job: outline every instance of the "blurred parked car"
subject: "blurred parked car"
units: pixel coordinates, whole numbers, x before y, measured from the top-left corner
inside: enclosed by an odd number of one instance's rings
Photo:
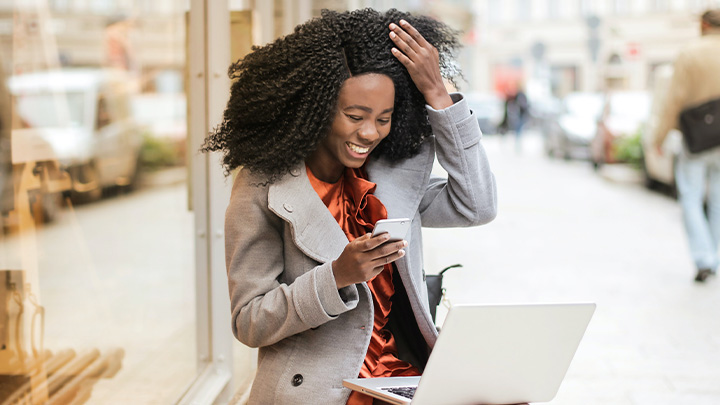
[[[624,161],[619,154],[619,149],[621,145],[637,136],[647,122],[650,112],[650,96],[648,92],[642,91],[613,91],[606,95],[602,111],[595,136],[591,142],[591,161],[595,167],[607,163],[613,163]]]
[[[529,120],[526,124],[526,129],[533,128],[544,134],[548,133],[556,121],[558,117],[563,111],[562,101],[556,97],[549,95],[540,96],[530,93],[528,96],[529,109],[530,113]]]
[[[103,188],[114,186],[130,187],[135,184],[139,170],[138,159],[142,143],[140,129],[130,115],[130,95],[136,91],[135,81],[123,71],[96,69],[68,69],[62,70],[28,73],[8,78],[8,86],[12,95],[14,110],[12,137],[12,157],[14,165],[33,164],[40,162],[52,162],[63,173],[69,174],[70,185],[63,192],[76,201],[89,202],[101,197]]]
[[[475,114],[483,134],[497,134],[499,126],[503,118],[504,112],[504,100],[498,95],[494,93],[470,93],[465,96],[470,108]]]
[[[603,105],[603,97],[601,93],[579,92],[567,94],[563,101],[563,111],[548,127],[544,133],[544,146],[547,154],[554,157],[585,159],[590,158],[590,144],[597,131],[597,124]]]
[[[187,109],[186,96],[181,92],[156,92],[139,94],[132,98],[132,116],[143,127],[144,141],[142,156],[142,164],[145,169],[152,170],[167,166],[182,165],[186,160],[187,136],[187,120],[186,113]]]
[[[659,154],[654,145],[653,140],[667,89],[671,79],[673,70],[672,65],[664,65],[657,68],[654,75],[654,84],[650,116],[646,130],[642,133],[642,145],[644,157],[643,166],[646,179],[646,185],[650,188],[661,186],[670,187],[671,192],[675,192],[675,177],[674,173],[677,157],[682,148],[682,135],[679,130],[674,129],[669,133],[663,145],[663,153]]]

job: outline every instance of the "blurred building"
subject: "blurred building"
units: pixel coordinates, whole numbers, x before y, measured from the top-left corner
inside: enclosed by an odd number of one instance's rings
[[[65,67],[112,67],[130,71],[146,78],[144,85],[149,91],[156,91],[155,87],[161,84],[146,79],[163,81],[160,72],[173,72],[177,77],[181,77],[185,62],[184,41],[185,16],[172,1],[135,2],[130,0],[106,1],[54,0],[44,1],[0,2],[0,53],[4,56],[1,62],[6,72],[14,74]]]
[[[608,0],[411,0],[399,1],[377,0],[276,0],[272,2],[254,4],[254,13],[275,16],[260,21],[268,41],[291,31],[295,25],[313,16],[318,16],[322,8],[342,10],[370,7],[382,10],[392,7],[435,16],[461,32],[465,47],[458,56],[467,81],[463,91],[504,92],[508,86],[524,85],[537,97],[562,96],[572,91],[602,91],[606,89],[645,89],[652,84],[653,73],[658,66],[671,62],[684,42],[699,35],[698,18],[705,9],[720,6],[718,0],[638,0],[630,1]]]
[[[255,371],[256,352],[236,341],[231,334],[223,238],[223,220],[232,182],[225,178],[216,155],[198,153],[206,135],[221,120],[230,85],[226,67],[252,49],[291,32],[296,25],[320,14],[322,9],[395,8],[434,16],[460,31],[465,47],[457,57],[468,83],[461,83],[463,91],[496,92],[521,82],[536,93],[559,96],[571,91],[647,87],[657,66],[671,61],[685,40],[698,35],[698,14],[706,8],[719,5],[717,0],[157,0],[0,0],[0,353],[0,397],[30,403],[206,403],[242,403]],[[132,150],[122,160],[134,173],[109,172],[123,150]],[[76,163],[65,163],[69,154],[83,157]],[[121,84],[98,78],[119,76]],[[66,383],[54,384],[56,372]],[[63,364],[79,364],[69,372]]]
[[[678,51],[687,40],[699,35],[699,16],[705,9],[719,6],[719,1],[689,0],[642,0],[628,1],[606,0],[593,1],[587,0],[479,0],[464,2],[474,18],[472,50],[474,61],[473,86],[481,90],[501,90],[508,77],[519,77],[537,90],[544,88],[557,97],[572,91],[601,91],[612,88],[627,89],[646,89],[651,82],[654,70],[660,65],[671,62]]]

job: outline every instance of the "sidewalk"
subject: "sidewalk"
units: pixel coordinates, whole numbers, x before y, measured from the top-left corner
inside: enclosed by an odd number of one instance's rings
[[[598,304],[597,310],[557,396],[551,405],[604,404],[621,405],[720,404],[720,279],[712,279],[702,286],[693,282],[694,270],[689,258],[678,205],[673,199],[645,190],[634,176],[609,179],[594,172],[588,162],[567,162],[543,157],[540,137],[529,134],[524,139],[522,154],[516,154],[511,140],[488,136],[483,141],[498,183],[499,211],[497,219],[486,226],[467,229],[425,229],[426,270],[431,274],[451,263],[463,263],[465,267],[445,274],[445,285],[452,303],[490,303],[590,301]]]

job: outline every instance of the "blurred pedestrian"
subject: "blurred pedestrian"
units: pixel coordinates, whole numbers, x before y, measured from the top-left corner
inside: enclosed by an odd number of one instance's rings
[[[515,148],[518,153],[521,149],[521,143],[522,131],[529,115],[529,103],[527,97],[522,89],[519,85],[512,89],[507,91],[506,96],[503,121],[500,126],[503,133],[512,132],[515,140]]]
[[[343,388],[342,381],[347,378],[419,375],[438,336],[429,311],[422,261],[421,226],[443,227],[480,225],[493,219],[496,212],[495,184],[481,139],[480,125],[460,93],[448,94],[441,73],[454,74],[448,67],[452,50],[460,44],[452,30],[436,20],[392,10],[382,13],[366,9],[342,13],[324,10],[322,16],[296,28],[293,33],[253,52],[229,68],[234,83],[222,124],[207,139],[203,150],[223,152],[226,172],[242,166],[235,181],[225,220],[226,257],[234,334],[242,343],[259,348],[258,367],[249,400],[252,404],[373,404],[372,397]],[[388,242],[388,234],[370,236],[377,219],[409,217],[413,221],[406,241]],[[435,155],[450,179],[430,175]]]
[[[718,257],[718,245],[720,241],[720,148],[716,147],[697,153],[691,153],[686,142],[676,164],[676,184],[691,255],[697,270],[695,281],[704,282],[710,275],[715,275],[720,261]],[[677,57],[674,63],[673,74],[655,135],[655,145],[659,153],[663,154],[662,145],[669,131],[673,128],[680,128],[680,116],[684,111],[716,99],[720,99],[720,9],[706,11],[700,18],[701,37],[687,44]],[[707,216],[704,210],[704,202],[707,202]]]

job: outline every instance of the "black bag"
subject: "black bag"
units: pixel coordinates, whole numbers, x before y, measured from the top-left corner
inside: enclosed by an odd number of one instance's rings
[[[449,269],[463,266],[460,264],[454,264],[443,269],[436,275],[426,275],[426,283],[428,291],[428,295],[429,307],[433,322],[436,318],[436,312],[437,306],[441,303],[445,290],[442,285],[443,274]]]
[[[692,153],[698,153],[715,147],[720,145],[720,99],[715,99],[695,107],[682,111],[680,115],[679,126],[688,149]]]

